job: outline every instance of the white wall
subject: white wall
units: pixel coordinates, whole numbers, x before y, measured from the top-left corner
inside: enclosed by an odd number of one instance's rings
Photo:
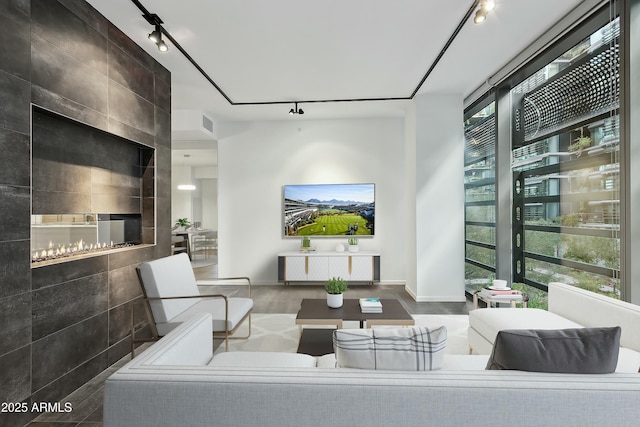
[[[300,239],[282,238],[282,186],[287,184],[346,183],[376,183],[376,225],[374,237],[360,239],[361,250],[373,250],[381,252],[381,281],[387,283],[404,283],[407,248],[406,197],[405,186],[404,119],[320,120],[303,120],[294,118],[285,121],[236,124],[232,130],[229,126],[219,141],[218,223],[219,237],[219,276],[247,275],[256,283],[277,283],[277,252],[298,249]],[[319,250],[334,250],[337,243],[346,242],[344,238],[314,238],[311,243]]]
[[[215,166],[199,167],[195,167],[187,165],[173,164],[172,169],[172,226],[177,219],[186,217],[191,223],[196,222],[201,222],[201,227],[210,229],[217,230],[217,169]],[[196,189],[192,191],[178,190],[177,186],[181,184],[190,184],[195,184]]]
[[[194,200],[194,218],[198,216],[198,220],[203,228],[217,230],[217,175],[218,173],[217,166],[199,166],[193,168],[193,175],[199,191],[198,196],[200,198],[199,203],[197,212]]]
[[[407,287],[417,301],[464,301],[464,189],[463,166],[464,141],[463,130],[463,101],[460,95],[443,95],[425,94],[415,98],[415,205],[415,232],[416,284],[409,283]]]
[[[192,196],[191,191],[178,190],[177,187],[180,184],[184,184],[193,183],[191,167],[183,165],[172,165],[171,188],[172,197],[171,204],[171,224],[173,226],[178,218],[187,218],[191,221],[193,221],[193,217],[192,204],[191,200]]]
[[[218,230],[218,211],[217,200],[218,196],[217,183],[217,179],[198,179],[197,181],[201,189],[202,204],[201,205],[201,224],[203,228]]]
[[[417,258],[416,249],[417,239],[415,231],[416,217],[416,169],[417,165],[416,154],[416,108],[414,102],[408,108],[405,115],[405,185],[407,197],[406,222],[412,232],[409,232],[407,238],[407,253],[406,258],[407,262],[406,281],[406,289],[416,300],[418,295],[417,282]]]

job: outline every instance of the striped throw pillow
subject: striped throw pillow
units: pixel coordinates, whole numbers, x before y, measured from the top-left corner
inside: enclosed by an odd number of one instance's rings
[[[436,370],[441,368],[443,361],[447,337],[446,327],[442,326],[437,328],[416,327],[402,328],[352,329],[339,329],[334,331],[333,341],[337,367],[379,370],[392,370],[421,371]]]

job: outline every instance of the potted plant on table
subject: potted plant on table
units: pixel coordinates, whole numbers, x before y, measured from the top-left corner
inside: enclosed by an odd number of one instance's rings
[[[189,218],[178,218],[173,229],[173,231],[184,231],[189,227],[190,223],[188,219]]]
[[[355,237],[350,237],[348,240],[349,248],[349,252],[358,252],[359,250],[358,239]]]
[[[325,289],[327,293],[327,305],[332,308],[338,308],[342,307],[343,303],[343,294],[347,289],[348,285],[346,280],[345,280],[340,277],[333,277],[326,282],[325,283]]]

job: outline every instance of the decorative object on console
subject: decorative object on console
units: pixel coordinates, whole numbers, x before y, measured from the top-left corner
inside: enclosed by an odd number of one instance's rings
[[[424,327],[367,329],[338,329],[334,331],[334,349],[337,367],[365,369],[385,370],[426,371],[441,369],[443,363],[447,338],[447,329],[443,326],[431,329]]]
[[[302,240],[300,250],[302,252],[310,252],[315,251],[315,248],[311,246],[311,241],[309,237],[305,235]]]
[[[326,282],[325,283],[325,289],[327,293],[327,305],[332,308],[338,308],[342,307],[343,303],[343,294],[345,290],[346,292],[348,286],[347,281],[339,277],[333,277]]]
[[[337,252],[341,253],[345,251],[345,248],[343,244],[338,244],[336,247],[336,252]]]
[[[349,247],[349,252],[358,252],[359,250],[358,239],[354,237],[352,237],[348,239]]]

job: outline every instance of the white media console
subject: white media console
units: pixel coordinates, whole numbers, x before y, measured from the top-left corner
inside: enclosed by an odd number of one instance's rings
[[[372,283],[380,281],[380,254],[371,251],[349,252],[299,252],[291,251],[278,253],[278,280],[286,285],[292,282],[323,282],[333,277],[341,277],[350,282],[365,282]]]

